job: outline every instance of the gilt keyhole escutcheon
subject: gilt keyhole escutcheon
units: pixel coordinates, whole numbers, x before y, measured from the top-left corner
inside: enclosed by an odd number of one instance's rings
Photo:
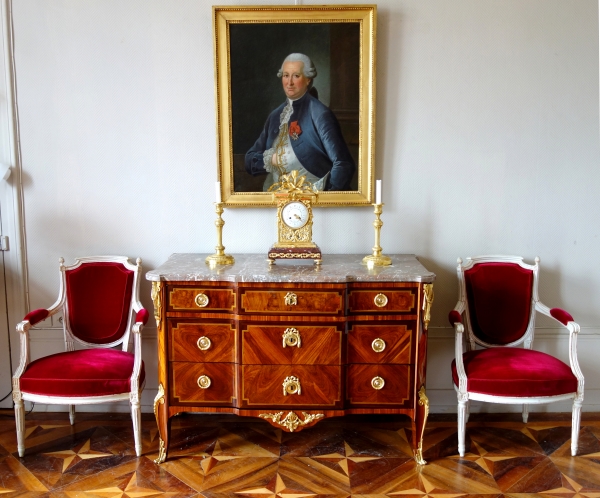
[[[296,346],[296,347],[300,348],[301,344],[301,340],[300,333],[296,328],[290,327],[285,330],[283,334],[283,346],[284,348],[288,346],[292,347]]]
[[[293,376],[289,376],[284,379],[283,385],[283,393],[286,397],[289,394],[294,394],[301,395],[301,388],[300,381],[297,377]]]

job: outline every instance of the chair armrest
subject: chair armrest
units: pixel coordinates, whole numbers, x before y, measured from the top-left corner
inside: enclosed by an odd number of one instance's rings
[[[575,324],[574,319],[571,314],[564,310],[560,308],[553,308],[551,309],[547,306],[538,301],[535,306],[536,310],[545,315],[554,319],[559,322],[563,325],[571,330],[572,327],[569,327],[569,323]],[[576,332],[580,331],[579,330],[579,326],[573,328],[577,329]]]
[[[49,310],[42,308],[31,311],[24,317],[24,321],[29,321],[30,325],[34,325],[46,319],[50,315]]]
[[[561,323],[566,326],[569,322],[573,322],[574,320],[572,316],[566,311],[562,309],[558,308],[554,308],[550,309],[550,315]]]
[[[452,326],[455,326],[456,323],[462,324],[462,316],[460,312],[455,309],[450,312],[448,317],[449,321]]]
[[[51,307],[47,309],[43,308],[33,310],[29,312],[19,324],[17,324],[17,331],[22,332],[27,328],[28,329],[33,326],[43,321],[49,317],[55,314],[62,309],[62,303],[60,300]]]
[[[149,312],[144,308],[143,308],[138,311],[137,311],[136,315],[135,324],[140,323],[144,325],[147,323],[149,316]]]
[[[42,308],[33,310],[28,313],[21,322],[17,324],[16,329],[19,333],[20,341],[20,360],[13,376],[13,391],[18,391],[19,388],[15,389],[15,384],[23,373],[30,361],[29,350],[29,331],[31,327],[43,321],[54,314],[62,308],[62,302],[59,300],[49,309]]]

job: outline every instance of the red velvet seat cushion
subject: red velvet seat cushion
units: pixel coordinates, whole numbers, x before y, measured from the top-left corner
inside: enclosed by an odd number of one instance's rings
[[[132,374],[134,362],[134,355],[130,353],[111,349],[90,349],[60,353],[33,361],[28,367],[20,379],[21,391],[33,394],[56,396],[87,396],[108,395],[125,393],[130,391],[130,378]],[[145,377],[144,366],[142,361],[139,384],[142,385]]]
[[[468,379],[466,388],[470,392],[492,395],[522,397],[553,396],[577,391],[577,380],[568,365],[554,357],[542,352],[519,348],[505,347],[498,347],[482,350],[469,351],[463,354],[463,362]],[[458,378],[455,359],[452,363],[452,373],[454,384],[458,386]]]

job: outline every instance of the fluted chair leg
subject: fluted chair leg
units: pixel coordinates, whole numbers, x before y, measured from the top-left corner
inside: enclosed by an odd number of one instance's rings
[[[134,437],[135,451],[138,457],[142,455],[141,429],[141,409],[140,402],[137,400],[131,402],[131,410],[133,426]]]
[[[75,405],[69,405],[69,416],[70,424],[73,425],[74,425],[75,421]]]
[[[461,457],[464,457],[465,453],[465,441],[466,423],[467,405],[467,401],[459,400],[458,407],[458,452]]]
[[[529,407],[527,404],[523,404],[522,411],[522,417],[523,423],[527,423],[528,419],[529,411]]]
[[[578,441],[580,428],[581,414],[582,400],[576,399],[573,404],[572,419],[572,425],[571,448],[571,455],[576,456],[578,449]]]
[[[23,457],[25,453],[25,442],[24,444],[25,434],[24,435],[25,427],[24,421],[25,414],[24,407],[24,403],[22,399],[15,401],[15,416],[17,435],[17,439],[18,453],[20,457]]]

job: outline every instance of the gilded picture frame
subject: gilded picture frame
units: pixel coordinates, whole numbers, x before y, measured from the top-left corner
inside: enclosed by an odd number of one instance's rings
[[[300,165],[312,174],[318,162],[321,169],[313,174],[321,179],[317,206],[351,206],[370,205],[373,201],[375,134],[376,5],[295,5],[291,6],[213,6],[213,13],[218,149],[218,178],[220,182],[222,203],[228,207],[246,207],[273,206],[273,195],[268,190],[268,173],[264,170],[268,155],[261,150],[269,147],[262,139],[272,132],[275,120],[279,124],[279,111],[288,101],[288,90],[284,90],[282,74],[284,60],[291,53],[307,54],[316,69],[316,76],[311,79],[311,95],[319,101],[318,106],[337,123],[338,138],[329,133],[318,138],[322,125],[290,120],[289,136],[283,131],[283,137],[295,152]],[[329,153],[336,148],[330,144],[341,144],[342,153]],[[303,150],[296,147],[304,138]],[[256,159],[252,163],[252,150]]]

